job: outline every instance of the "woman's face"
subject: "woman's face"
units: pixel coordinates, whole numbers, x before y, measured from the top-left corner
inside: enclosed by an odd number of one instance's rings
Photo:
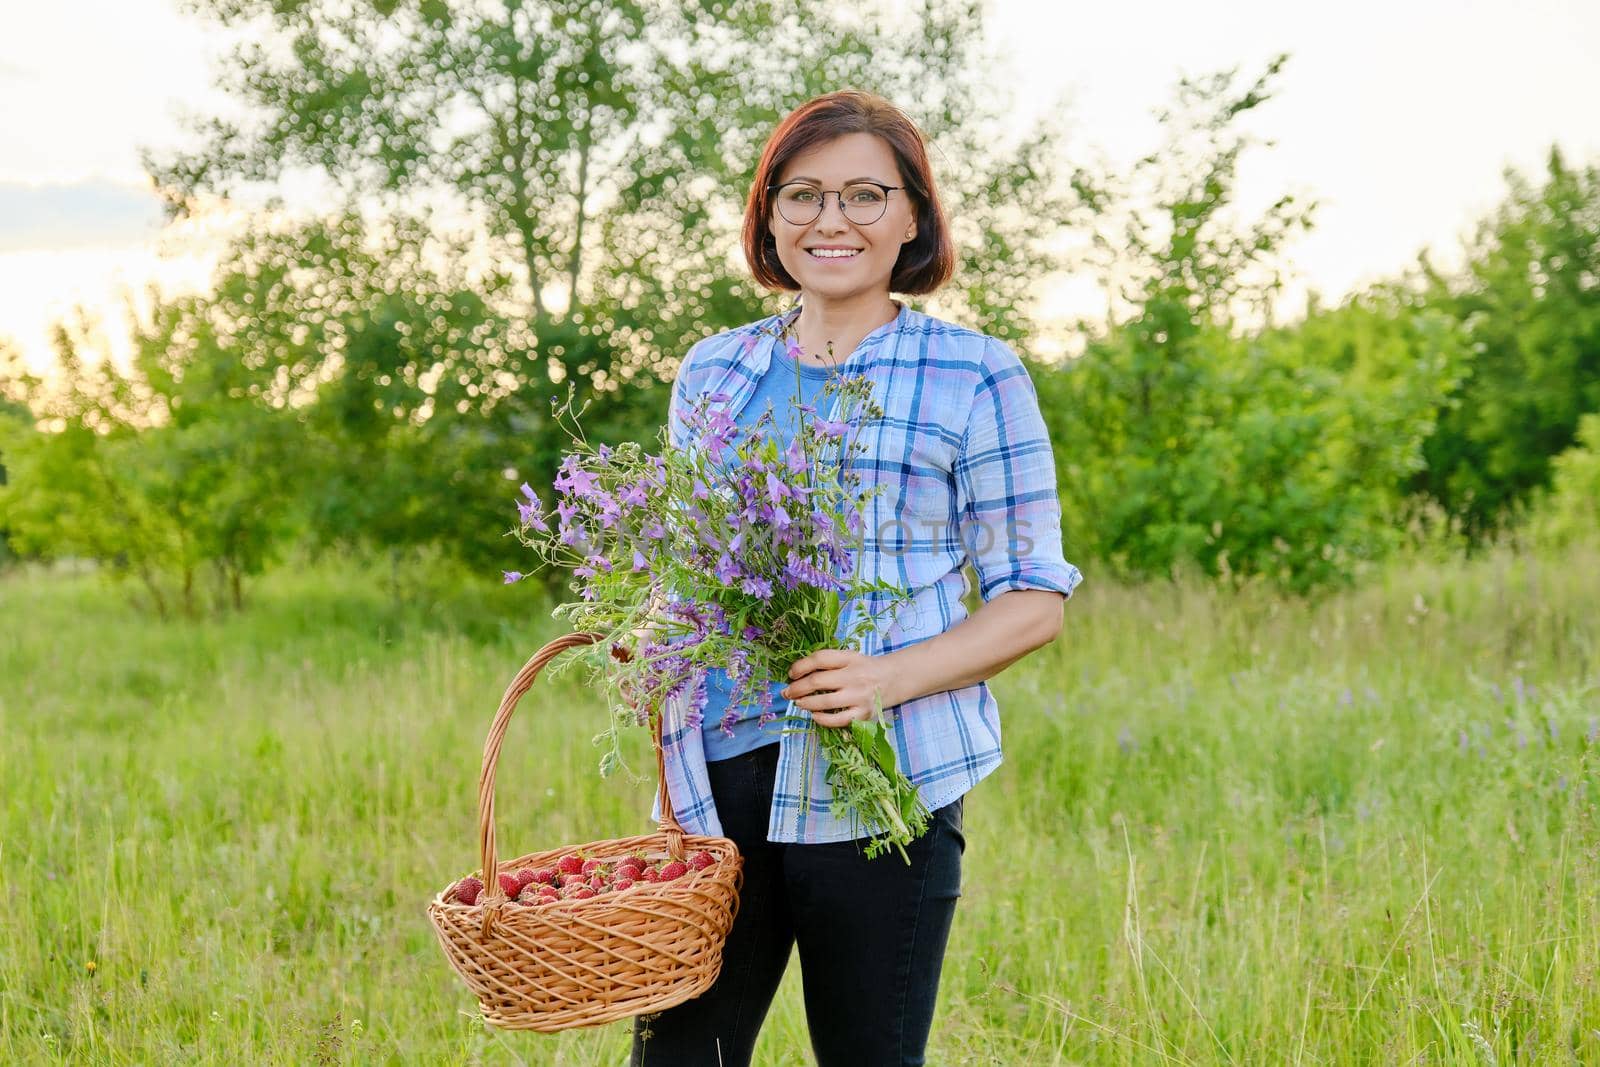
[[[772,184],[806,181],[814,188],[803,196],[801,204],[825,193],[821,215],[806,225],[791,224],[778,209],[776,191],[768,222],[780,261],[804,293],[841,301],[866,293],[886,293],[902,245],[916,235],[915,211],[903,188],[889,190],[882,216],[872,223],[858,223],[845,216],[838,196],[831,195],[863,179],[896,188],[905,184],[892,151],[886,141],[870,133],[850,133],[791,158]],[[819,257],[813,249],[854,250],[854,254]]]

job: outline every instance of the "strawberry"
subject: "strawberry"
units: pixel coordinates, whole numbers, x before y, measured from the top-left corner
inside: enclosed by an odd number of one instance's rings
[[[596,859],[591,859],[584,862],[580,869],[580,873],[586,875],[591,875],[602,869],[604,865],[602,860]]]
[[[646,865],[643,861],[633,857],[628,857],[619,862],[616,869],[616,874],[621,875],[626,871],[642,872]],[[637,875],[629,875],[629,877],[637,877]]]
[[[668,864],[660,870],[659,881],[667,881],[674,880],[686,873],[690,869],[684,862],[675,861]]]
[[[596,896],[596,892],[587,885],[576,888],[571,895],[573,899],[589,899]]]
[[[558,863],[559,871],[564,874],[578,874],[583,872],[584,861],[578,855],[569,855],[561,858]]]
[[[553,884],[558,872],[556,868],[549,867],[535,869],[533,872],[533,880],[538,883],[547,884]]]
[[[660,872],[655,866],[649,866],[643,871],[642,878],[646,882],[654,883],[660,881]]]
[[[620,878],[613,885],[614,890],[619,891],[627,889],[631,887],[635,884],[635,880],[628,878]]]
[[[498,882],[502,890],[508,898],[515,899],[522,887],[522,883],[514,873],[500,873],[498,877]]]
[[[521,886],[525,886],[537,880],[535,871],[528,868],[524,868],[515,872],[518,880]]]
[[[597,873],[589,879],[588,886],[598,893],[606,891],[610,886],[609,882],[601,875]]]
[[[454,889],[453,896],[456,901],[468,905],[474,905],[483,888],[483,883],[478,877],[467,877],[459,882]]]
[[[710,853],[702,850],[691,854],[688,858],[688,865],[695,870],[703,870],[714,865],[716,861]]]

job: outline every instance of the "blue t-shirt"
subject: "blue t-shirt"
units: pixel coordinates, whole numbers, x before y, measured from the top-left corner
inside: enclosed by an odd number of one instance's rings
[[[770,407],[774,415],[773,426],[764,432],[778,442],[781,451],[789,446],[797,429],[795,402],[816,404],[832,369],[800,363],[779,344],[774,346],[770,367],[761,379],[749,403],[742,408],[735,420],[743,428],[750,428]],[[760,705],[749,701],[741,706],[731,739],[722,731],[721,722],[733,699],[733,684],[725,670],[711,667],[706,676],[707,703],[703,712],[702,731],[706,761],[729,759],[778,740],[786,724],[779,719],[763,725],[759,723]],[[781,717],[787,702],[776,694],[787,684],[787,678],[771,681],[772,709]]]

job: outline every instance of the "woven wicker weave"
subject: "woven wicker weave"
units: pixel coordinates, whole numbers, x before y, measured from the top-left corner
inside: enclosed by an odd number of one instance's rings
[[[635,837],[591,842],[497,861],[494,816],[495,771],[501,743],[514,708],[544,666],[566,649],[596,643],[599,635],[574,633],[550,642],[531,657],[505,692],[485,745],[479,795],[480,875],[485,885],[476,904],[466,905],[447,898],[453,885],[436,896],[426,910],[450,963],[479,999],[484,1018],[496,1027],[550,1032],[602,1024],[663,1009],[699,995],[711,985],[721,968],[723,944],[737,912],[743,860],[731,839],[686,834],[676,819],[665,785],[659,715],[653,728],[658,780],[662,782],[662,817],[657,832]],[[580,852],[594,859],[620,858],[640,851],[679,860],[701,849],[714,856],[715,864],[670,882],[640,883],[626,890],[532,906],[507,901],[495,875],[527,867],[553,866],[561,857]]]

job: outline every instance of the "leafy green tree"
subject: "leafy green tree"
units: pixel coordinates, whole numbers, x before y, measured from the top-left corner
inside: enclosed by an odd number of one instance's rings
[[[1588,413],[1580,418],[1576,445],[1553,458],[1550,490],[1539,495],[1533,510],[1532,530],[1537,544],[1561,546],[1578,540],[1600,536],[1600,413]]]
[[[33,429],[33,416],[27,405],[11,398],[0,390],[0,494],[9,480],[3,443],[12,435],[25,435]],[[6,373],[4,369],[20,364],[21,355],[16,346],[7,340],[0,338],[0,378]],[[17,556],[2,515],[0,516],[0,564],[7,564]]]
[[[1311,210],[1285,195],[1253,221],[1237,222],[1231,213],[1240,155],[1252,140],[1237,129],[1239,118],[1266,101],[1284,59],[1279,56],[1256,80],[1238,86],[1236,70],[1178,84],[1177,106],[1160,114],[1167,138],[1164,150],[1139,160],[1130,176],[1090,182],[1102,223],[1096,235],[1113,300],[1111,322],[1070,365],[1037,373],[1058,455],[1067,541],[1077,551],[1132,576],[1159,575],[1190,567],[1240,580],[1259,576],[1300,591],[1349,578],[1360,560],[1380,555],[1393,545],[1403,501],[1399,486],[1415,469],[1441,397],[1459,371],[1459,342],[1447,317],[1418,315],[1403,292],[1373,292],[1330,311],[1313,308],[1304,324],[1250,331],[1242,327],[1246,311],[1265,319],[1282,274],[1278,254],[1286,238],[1309,227]]]
[[[1540,185],[1508,168],[1508,198],[1479,226],[1467,245],[1463,270],[1447,276],[1423,260],[1420,290],[1429,302],[1459,320],[1472,345],[1470,373],[1452,394],[1449,407],[1425,446],[1426,465],[1410,486],[1460,522],[1474,539],[1483,539],[1515,520],[1539,489],[1549,484],[1552,458],[1574,443],[1581,415],[1600,410],[1600,166],[1571,167],[1553,147]]]
[[[25,402],[34,418],[0,421],[0,451],[8,457],[9,481],[0,491],[0,521],[19,548],[45,558],[77,556],[101,561],[115,577],[137,578],[156,612],[198,614],[208,606],[242,608],[245,577],[262,572],[286,537],[297,425],[288,413],[263,405],[243,387],[249,372],[217,336],[184,332],[197,300],[160,305],[150,326],[134,323],[135,355],[127,372],[104,359],[90,363],[81,356],[81,339],[59,324],[55,333],[59,386],[10,363],[0,384],[8,397]]]

